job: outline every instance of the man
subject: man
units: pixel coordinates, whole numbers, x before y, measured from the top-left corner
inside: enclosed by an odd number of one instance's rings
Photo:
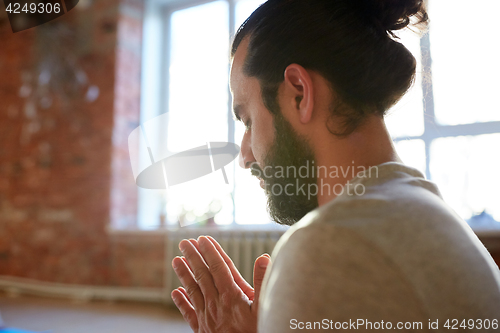
[[[245,124],[246,130],[241,146],[240,165],[259,177],[268,197],[269,212],[276,222],[293,225],[281,239],[273,253],[273,264],[266,255],[257,258],[254,275],[255,291],[244,281],[218,243],[210,237],[181,241],[180,247],[184,257],[173,259],[173,266],[184,287],[174,291],[171,297],[195,332],[266,332],[286,332],[296,329],[340,329],[444,331],[456,327],[489,331],[498,330],[500,302],[500,274],[490,255],[467,225],[443,201],[435,185],[425,180],[420,172],[401,164],[385,126],[382,115],[410,88],[415,72],[415,60],[404,46],[394,40],[392,32],[408,25],[412,16],[424,24],[427,18],[422,1],[270,0],[253,13],[238,32],[234,42],[230,82],[236,118]]]

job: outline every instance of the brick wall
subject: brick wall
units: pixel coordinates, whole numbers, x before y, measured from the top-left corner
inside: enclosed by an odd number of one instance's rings
[[[112,159],[111,222],[114,227],[132,227],[136,225],[137,207],[137,188],[131,170],[128,148],[128,136],[139,124],[141,71],[142,29],[143,1],[122,1],[120,9],[117,37],[115,75],[115,100],[114,111],[115,117],[112,142],[113,146]]]
[[[18,276],[53,282],[96,285],[139,286],[162,286],[163,277],[163,237],[149,235],[132,237],[118,234],[111,235],[106,231],[112,220],[124,224],[133,224],[136,211],[136,189],[131,173],[127,147],[127,136],[139,122],[140,80],[140,62],[142,1],[129,1],[120,3],[116,0],[93,2],[89,7],[79,6],[59,19],[40,27],[13,34],[6,18],[4,8],[0,9],[0,193],[0,275]],[[54,83],[54,72],[45,87],[39,87],[44,65],[40,60],[48,56],[57,60],[60,66],[67,60],[76,64],[75,68],[86,75],[64,81],[63,93],[51,92],[51,102],[38,100],[36,95]],[[47,38],[46,31],[56,31],[57,38]],[[70,71],[57,76],[67,78],[75,75]],[[76,82],[77,88],[70,88]]]

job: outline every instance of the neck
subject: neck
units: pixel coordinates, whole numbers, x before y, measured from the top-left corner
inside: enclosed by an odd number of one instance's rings
[[[323,133],[317,135],[315,148],[318,192],[318,204],[321,206],[336,198],[341,193],[344,186],[359,172],[386,162],[401,162],[396,152],[391,138],[387,130],[383,118],[376,116],[369,116],[355,131],[346,137],[341,138],[334,136],[329,132]]]

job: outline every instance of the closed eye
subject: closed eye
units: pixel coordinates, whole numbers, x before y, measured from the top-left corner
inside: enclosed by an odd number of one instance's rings
[[[235,105],[233,109],[233,119],[236,121],[242,121],[240,113],[242,108],[240,105]]]

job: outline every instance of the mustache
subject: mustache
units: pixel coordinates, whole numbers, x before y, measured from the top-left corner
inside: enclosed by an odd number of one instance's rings
[[[259,167],[257,163],[252,163],[250,167],[250,171],[252,175],[253,176],[264,179],[264,174],[263,170]]]

